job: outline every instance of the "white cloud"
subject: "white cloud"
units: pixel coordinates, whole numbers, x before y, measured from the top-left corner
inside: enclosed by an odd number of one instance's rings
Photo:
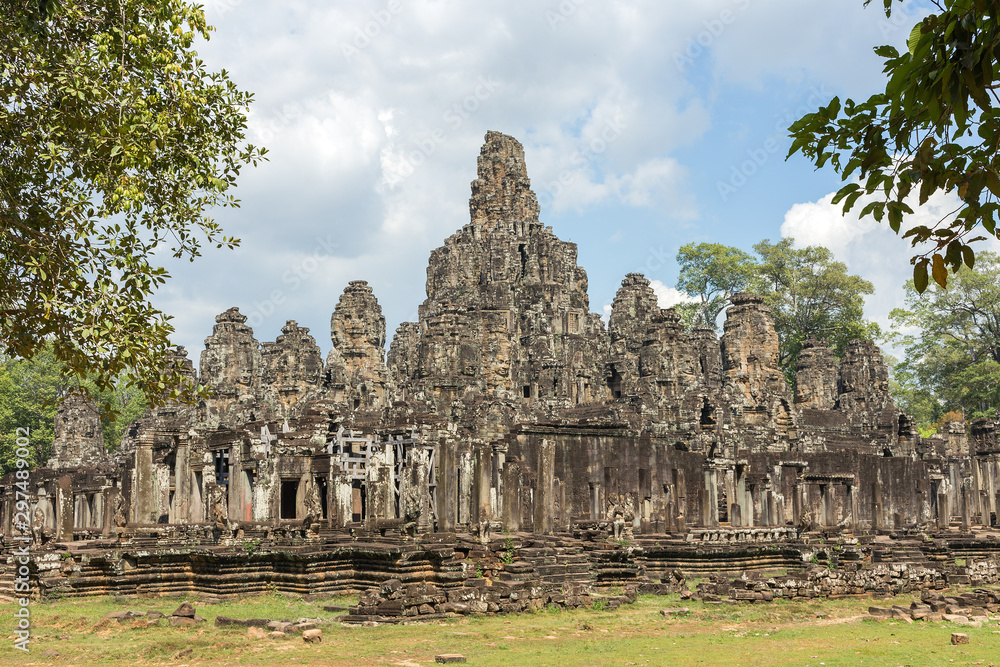
[[[662,308],[669,308],[684,303],[691,303],[698,300],[685,293],[672,287],[667,286],[659,280],[651,280],[650,285],[657,297],[658,305]]]
[[[613,304],[604,304],[602,308],[602,318],[606,325],[609,321],[613,308]]]
[[[791,207],[785,215],[781,230],[782,237],[794,237],[796,246],[820,245],[829,248],[838,260],[843,261],[851,272],[868,280],[874,285],[875,293],[866,298],[866,315],[887,330],[889,323],[888,316],[891,309],[904,306],[904,285],[912,276],[910,258],[918,252],[909,242],[893,232],[886,223],[876,222],[870,215],[861,220],[858,215],[869,199],[860,199],[848,214],[842,215],[842,206],[832,204],[833,192],[816,201],[797,204]],[[904,218],[903,230],[918,225],[932,226],[959,205],[960,201],[954,193],[946,194],[938,192],[931,196],[925,205],[918,207],[915,194],[908,202],[915,213]],[[997,251],[1000,245],[995,238],[983,243],[982,248]]]
[[[250,310],[275,290],[285,290],[287,299],[257,332],[260,339],[273,338],[285,319],[296,319],[328,347],[326,328],[339,294],[350,278],[370,281],[392,328],[401,320],[412,319],[422,299],[427,253],[469,220],[466,204],[482,137],[489,128],[515,135],[525,146],[529,172],[544,212],[605,210],[611,224],[635,224],[624,237],[660,245],[661,228],[698,219],[701,208],[692,183],[706,174],[680,152],[698,154],[699,143],[712,129],[714,105],[722,86],[753,87],[775,79],[825,81],[833,88],[858,76],[855,71],[879,39],[876,13],[852,3],[752,2],[748,0],[707,0],[695,3],[502,0],[452,4],[435,0],[365,0],[349,3],[266,2],[262,0],[212,0],[205,11],[217,30],[198,50],[211,69],[226,68],[239,87],[255,93],[249,136],[270,149],[270,163],[243,172],[237,192],[244,207],[216,214],[226,232],[244,238],[239,252],[210,251],[192,266],[171,266],[174,280],[155,302],[177,316],[178,338],[196,355],[217,314],[232,304]],[[283,276],[310,254],[317,240],[331,236],[338,245],[316,272],[291,291]],[[679,67],[675,60],[728,10],[736,15],[687,66]],[[660,302],[676,303],[677,293],[661,284]]]

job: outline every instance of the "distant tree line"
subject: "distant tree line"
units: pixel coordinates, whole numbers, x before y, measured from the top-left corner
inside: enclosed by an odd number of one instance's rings
[[[906,285],[905,307],[891,311],[892,330],[884,335],[876,324],[864,319],[863,296],[874,293],[872,283],[848,272],[845,264],[836,260],[831,252],[822,246],[795,247],[793,238],[774,243],[766,239],[753,247],[753,253],[716,243],[691,243],[680,248],[677,259],[680,270],[676,286],[695,300],[676,307],[687,326],[706,325],[718,329],[721,314],[736,292],[749,291],[761,294],[772,311],[779,340],[779,363],[792,384],[798,355],[806,338],[826,339],[839,358],[851,339],[868,338],[893,343],[906,351],[902,361],[889,357],[891,388],[897,406],[914,417],[923,434],[934,433],[950,420],[995,417],[1000,401],[1000,255],[984,250],[977,255],[975,271],[965,266],[955,273],[945,289],[934,282],[921,293],[911,280]]]
[[[1000,400],[1000,256],[990,251],[979,251],[974,270],[964,267],[952,276],[946,289],[933,283],[922,295],[918,293],[912,281],[908,281],[905,307],[893,310],[890,316],[894,331],[891,340],[905,349],[904,359],[894,365],[892,375],[894,395],[899,406],[912,415],[924,430],[933,430],[935,424],[939,427],[948,412],[950,417],[964,415],[966,420],[995,417]]]
[[[694,298],[694,302],[678,305],[677,309],[687,326],[706,325],[718,329],[720,315],[735,293],[746,291],[761,294],[771,310],[779,340],[779,362],[789,380],[793,381],[798,354],[804,341],[811,337],[826,340],[839,357],[851,339],[878,338],[881,334],[878,325],[863,318],[864,296],[874,293],[872,283],[858,276],[849,274],[845,263],[836,260],[830,250],[821,246],[795,247],[794,239],[786,238],[776,243],[764,240],[753,246],[753,255],[737,248],[714,243],[692,243],[681,247],[677,256],[679,271],[677,288]]]
[[[116,450],[128,425],[146,411],[146,401],[142,391],[125,382],[119,382],[109,389],[99,389],[90,381],[81,382],[74,376],[65,376],[62,366],[50,346],[45,346],[31,361],[0,357],[0,474],[5,474],[15,467],[15,441],[18,428],[28,428],[33,467],[45,465],[52,452],[54,433],[54,422],[59,402],[71,391],[86,388],[100,405],[110,404],[114,411],[104,410],[101,421],[106,448],[110,451]]]

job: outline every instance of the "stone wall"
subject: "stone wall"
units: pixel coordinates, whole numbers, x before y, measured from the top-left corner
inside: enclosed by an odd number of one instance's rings
[[[760,296],[737,293],[728,309],[721,339],[707,326],[685,331],[675,310],[660,307],[648,279],[628,273],[615,297],[607,327],[589,307],[587,272],[578,264],[577,249],[542,223],[520,142],[490,131],[481,150],[470,202],[470,221],[429,255],[425,299],[414,322],[401,324],[385,357],[386,323],[371,285],[360,279],[347,284],[331,317],[331,351],[324,362],[310,332],[290,320],[275,341],[259,343],[237,307],[218,315],[196,373],[181,349],[171,361],[212,391],[196,407],[171,403],[151,410],[129,428],[118,453],[105,457],[96,420],[75,398],[60,410],[53,460],[32,474],[34,530],[39,540],[71,542],[122,534],[141,526],[211,526],[220,544],[257,524],[276,531],[302,525],[310,540],[322,533],[488,534],[504,530],[542,535],[583,530],[597,531],[626,542],[648,535],[685,536],[692,530],[840,530],[871,534],[904,529],[970,532],[995,525],[1000,494],[1000,450],[995,419],[974,424],[971,447],[962,423],[936,438],[922,438],[890,399],[885,361],[871,341],[852,341],[839,361],[822,341],[807,341],[799,358],[794,396],[778,361],[778,341],[771,315]],[[17,534],[15,479],[0,480],[0,531],[6,536]]]

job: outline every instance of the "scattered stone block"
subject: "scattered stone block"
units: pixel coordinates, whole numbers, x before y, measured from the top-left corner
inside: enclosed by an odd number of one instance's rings
[[[173,612],[172,616],[179,617],[185,617],[194,618],[196,614],[195,609],[189,602],[184,602]]]
[[[664,616],[668,616],[681,615],[689,613],[691,609],[684,607],[680,608],[675,608],[661,609],[660,614]]]
[[[107,614],[102,618],[108,620],[121,621],[126,620],[132,617],[132,611],[119,611],[117,612],[112,612]]]
[[[217,616],[214,623],[216,627],[229,627],[234,626],[245,627],[244,621],[220,615],[221,616]]]
[[[967,624],[970,622],[968,618],[964,616],[946,613],[942,615],[943,621],[961,624]]]
[[[969,642],[969,636],[964,633],[951,633],[951,645],[968,644]]]
[[[320,629],[315,628],[311,628],[306,630],[302,632],[302,636],[303,640],[307,643],[322,643],[322,633]]]
[[[891,618],[894,620],[899,620],[903,621],[907,623],[913,623],[913,620],[908,611],[905,611],[897,609],[893,609]]]
[[[466,663],[467,661],[465,656],[460,654],[442,654],[435,656],[435,662],[441,664]]]

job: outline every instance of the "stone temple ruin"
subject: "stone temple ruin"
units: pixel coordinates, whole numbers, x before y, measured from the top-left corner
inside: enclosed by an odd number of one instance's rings
[[[302,594],[360,590],[392,581],[444,590],[473,590],[485,578],[492,596],[467,597],[474,611],[511,611],[551,602],[570,604],[603,585],[633,585],[643,590],[674,590],[687,572],[734,572],[777,567],[800,572],[817,560],[855,573],[889,561],[910,568],[895,581],[996,580],[1000,544],[994,538],[1000,494],[999,422],[954,424],[948,434],[923,439],[889,396],[887,368],[875,344],[855,340],[839,360],[822,341],[808,341],[799,358],[793,393],[778,365],[778,341],[770,314],[759,295],[734,296],[721,338],[705,326],[686,333],[673,309],[661,309],[646,277],[629,273],[621,283],[607,326],[589,309],[587,273],[577,263],[577,248],[542,225],[518,141],[490,131],[480,154],[470,202],[471,221],[431,253],[419,321],[399,326],[385,355],[386,323],[371,287],[360,279],[347,285],[331,317],[332,349],[325,362],[310,331],[289,320],[275,342],[260,343],[236,307],[218,315],[196,375],[214,394],[196,406],[172,404],[151,411],[132,425],[118,452],[106,454],[94,406],[72,397],[58,411],[53,459],[30,474],[31,507],[19,517],[13,475],[0,482],[0,522],[8,555],[12,536],[31,534],[35,556],[31,569],[42,595],[201,593],[222,596],[276,588]],[[857,576],[854,588],[887,586],[885,578]],[[174,362],[194,379],[195,367],[179,348]],[[357,617],[392,616],[373,601]],[[14,586],[9,565],[0,579],[0,593]],[[954,568],[955,554],[967,556],[964,568]],[[837,553],[821,545],[839,539]]]

